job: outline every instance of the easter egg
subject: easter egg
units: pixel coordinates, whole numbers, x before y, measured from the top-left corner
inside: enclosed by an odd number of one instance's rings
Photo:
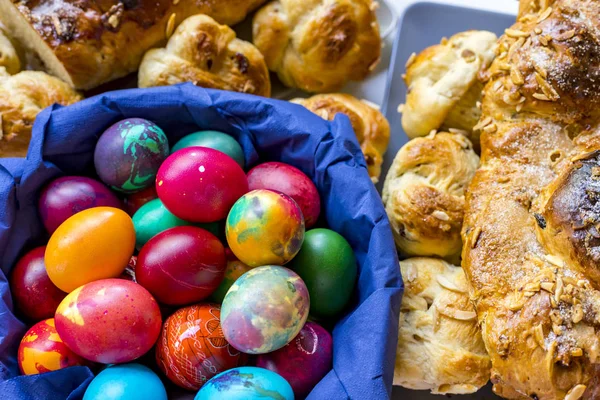
[[[82,366],[89,365],[90,363],[69,349],[61,339],[56,330],[54,319],[50,318],[39,322],[29,329],[21,341],[18,351],[18,360],[19,368],[22,374],[31,375],[53,371],[73,366]]]
[[[168,318],[163,325],[162,331],[156,346],[156,358],[158,366],[171,381],[179,386],[191,390],[197,390],[211,378],[221,372],[244,364],[247,360],[247,356],[234,348],[225,340],[220,323],[220,306],[213,304],[198,304],[180,309]]]
[[[252,268],[243,263],[235,256],[231,250],[227,248],[225,250],[227,261],[224,277],[221,283],[215,291],[211,294],[211,299],[221,304],[227,292],[236,280],[243,274],[252,269]]]
[[[233,159],[222,152],[213,149],[202,147],[189,147],[177,151],[167,158],[158,171],[156,182],[157,193],[163,203],[174,215],[185,220],[195,222],[214,222],[225,218],[231,207],[239,197],[248,192],[247,180],[243,170]]]
[[[300,249],[303,241],[305,228],[301,210],[293,199],[284,194],[269,190],[255,190],[240,198],[233,206],[226,220],[226,237],[230,248],[240,261],[252,267],[267,265],[283,265],[292,259]]]
[[[279,162],[268,162],[259,165],[250,170],[247,175],[250,190],[263,189],[268,189],[278,191],[288,195],[295,200],[302,211],[304,217],[306,228],[310,228],[317,222],[320,212],[321,204],[319,194],[316,187],[309,177],[297,168],[290,165]]]
[[[205,131],[201,131],[187,135],[178,141],[172,148],[172,153],[181,149],[195,146],[211,148],[222,152],[226,154],[236,161],[241,168],[244,168],[245,164],[245,157],[241,146],[232,136],[218,131],[210,130]]]
[[[320,317],[333,317],[342,311],[352,296],[357,276],[357,263],[352,248],[343,236],[331,230],[319,228],[307,231],[304,242],[300,251],[289,266],[301,276],[308,288],[311,300],[311,314]]]
[[[53,317],[56,309],[66,295],[66,293],[57,288],[52,282],[48,276],[44,261],[44,256],[46,247],[42,246],[34,249],[25,254],[17,263],[13,270],[11,275],[10,286],[15,304],[25,317],[32,321],[38,321]]]
[[[277,373],[287,380],[294,392],[296,398],[305,398],[317,384],[332,368],[333,348],[333,341],[329,332],[317,324],[309,321],[304,326],[300,332],[289,344],[274,352],[257,356],[256,366],[270,370]]]
[[[38,208],[43,224],[48,232],[51,234],[66,220],[75,214],[79,212],[90,208],[103,206],[119,208],[123,207],[121,201],[103,184],[93,179],[87,177],[73,176],[66,176],[54,180],[44,187],[41,193],[38,203]]]
[[[171,228],[155,236],[146,243],[138,255],[138,262],[136,268],[136,281],[143,286],[153,294],[159,302],[169,305],[183,305],[199,301],[209,296],[218,286],[223,278],[226,266],[225,250],[222,244],[214,235],[203,229],[189,226]]]
[[[152,185],[138,192],[127,195],[124,202],[125,206],[125,209],[130,216],[134,215],[140,207],[152,200],[158,198],[155,185]]]
[[[138,284],[124,279],[105,279],[92,282],[75,289],[60,304],[55,315],[56,330],[67,346],[76,353],[89,360],[106,364],[129,362],[141,356],[152,348],[159,335],[161,327],[161,314],[157,303],[148,291]]]
[[[94,164],[98,175],[102,181],[113,189],[126,193],[131,193],[139,191],[153,184],[158,168],[169,154],[168,140],[162,129],[152,122],[141,118],[128,118],[116,123],[103,132],[98,141],[94,153]]]
[[[135,242],[135,231],[131,218],[121,209],[106,207],[98,207],[82,211],[67,219],[53,234],[48,243],[45,254],[45,262],[48,275],[52,282],[60,289],[66,292],[70,292],[81,285],[100,279],[118,277],[125,269],[134,250]]]
[[[146,366],[134,363],[130,364],[114,365],[109,367],[100,372],[91,382],[87,388],[84,395],[83,400],[168,400],[165,388],[160,379],[155,373]]]
[[[276,266],[263,266],[251,270],[240,277],[232,286],[223,300],[221,315],[221,322],[225,338],[233,346],[243,352],[251,354],[262,354],[274,351],[286,345],[298,334],[305,323],[309,313],[310,301],[308,291],[302,279],[295,273],[287,268]]]
[[[282,400],[294,400],[294,395],[291,387],[285,379],[276,373],[262,368],[254,367],[238,367],[221,373],[213,378],[205,384],[197,394],[194,400],[217,400],[221,399],[234,400],[261,400],[265,399]]]

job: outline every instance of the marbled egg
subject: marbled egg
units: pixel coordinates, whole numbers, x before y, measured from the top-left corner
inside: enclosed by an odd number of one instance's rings
[[[296,202],[302,211],[304,217],[306,228],[310,228],[317,222],[320,212],[321,203],[319,194],[316,187],[309,177],[297,168],[287,164],[279,162],[266,162],[255,167],[249,171],[247,175],[250,190],[267,189],[278,191],[288,195]]]
[[[56,329],[66,345],[76,353],[87,359],[106,364],[129,362],[141,356],[151,349],[159,335],[162,323],[160,310],[155,300],[148,291],[136,283],[122,279],[106,279],[92,282],[78,288],[69,294],[58,307],[55,317]]]
[[[310,301],[308,291],[302,279],[295,273],[287,268],[276,266],[264,266],[253,269],[241,276],[230,289],[225,297],[222,307],[221,321],[225,337],[229,343],[240,351],[251,354],[262,354],[274,351],[286,345],[298,334],[305,323],[309,313]]]
[[[135,246],[135,230],[131,219],[123,210],[107,207],[98,207],[83,211],[71,217],[60,226],[51,237],[46,248],[45,257],[46,270],[52,282],[61,290],[69,292],[82,285],[100,279],[118,277],[127,266]]]
[[[242,365],[247,361],[247,356],[234,348],[225,340],[220,323],[220,306],[215,304],[198,304],[180,309],[170,316],[165,322],[156,347],[156,358],[158,366],[171,381],[184,388],[191,390],[197,390],[208,380],[220,372]]]
[[[269,190],[255,190],[240,198],[233,206],[226,220],[226,234],[229,247],[240,260],[251,267],[266,265],[283,265],[292,259],[300,249],[304,238],[305,227],[302,213],[296,202],[290,197],[282,193]]]
[[[126,196],[124,201],[125,209],[130,216],[134,215],[140,207],[154,199],[158,198],[155,185],[152,185],[147,188],[135,193],[130,194]]]
[[[181,149],[189,147],[206,147],[221,151],[229,156],[236,161],[241,168],[245,168],[245,157],[241,146],[232,136],[218,131],[211,130],[207,130],[190,134],[179,140],[172,148],[172,153]]]
[[[94,164],[98,175],[102,181],[113,189],[126,193],[131,193],[139,191],[153,184],[159,167],[169,154],[169,147],[168,140],[162,129],[152,122],[141,118],[129,118],[118,122],[108,128],[100,137],[96,145],[94,156]]]
[[[274,352],[257,356],[256,366],[270,370],[279,374],[288,381],[292,388],[296,397],[300,399],[305,398],[321,379],[332,369],[333,347],[332,337],[327,330],[315,323],[308,321],[300,332],[289,344]]]
[[[226,265],[225,250],[220,241],[212,234],[204,229],[188,226],[182,226],[167,230],[155,236],[147,242],[139,253],[136,269],[136,281],[143,286],[153,294],[160,303],[171,305],[183,305],[192,303],[205,299],[218,287],[224,276]]]
[[[50,318],[39,322],[29,329],[21,341],[18,352],[18,362],[21,373],[27,375],[31,375],[59,370],[65,368],[80,365],[80,366],[91,365],[88,361],[76,354],[67,347],[58,334],[55,327],[54,319]]]
[[[38,321],[53,317],[57,307],[67,294],[56,287],[49,278],[46,269],[44,261],[44,256],[46,247],[42,246],[34,249],[25,254],[18,262],[12,271],[10,283],[11,290],[15,304],[25,317],[32,321]]]
[[[197,394],[194,400],[219,400],[223,399],[232,400],[294,400],[294,395],[291,387],[285,379],[276,373],[262,368],[254,367],[239,367],[224,372],[216,376],[206,383]]]
[[[66,176],[54,180],[44,187],[39,198],[38,204],[38,208],[42,221],[47,231],[51,234],[65,221],[76,213],[90,208],[103,206],[119,208],[123,208],[122,202],[105,185],[91,178],[78,176]]]
[[[222,303],[223,299],[230,288],[239,277],[253,268],[241,262],[228,247],[225,251],[227,260],[227,264],[223,280],[217,289],[212,294],[210,298],[218,303]]]
[[[115,365],[108,367],[98,374],[91,382],[87,388],[84,395],[83,400],[166,400],[168,399],[166,390],[159,377],[151,370],[146,366],[134,363],[129,364]]]
[[[232,158],[221,152],[213,149],[202,147],[189,147],[177,151],[167,158],[158,171],[156,182],[157,192],[164,205],[175,215],[185,220],[195,222],[214,222],[225,218],[231,207],[239,197],[248,192],[247,180],[243,170]]]

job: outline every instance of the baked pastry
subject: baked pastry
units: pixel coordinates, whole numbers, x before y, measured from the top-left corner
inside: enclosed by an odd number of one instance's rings
[[[387,174],[382,193],[382,197],[390,222],[397,247],[404,256],[436,256],[457,262],[461,250],[462,243],[460,234],[463,220],[465,189],[472,178],[478,166],[479,160],[469,140],[462,135],[442,132],[409,141],[397,154]]]
[[[478,74],[485,70],[494,58],[494,48],[497,38],[495,34],[485,31],[468,31],[454,35],[449,40],[444,39],[441,44],[430,47],[408,60],[405,81],[408,88],[406,103],[399,108],[402,113],[402,127],[410,138],[425,136],[433,130],[461,130],[478,149],[479,138],[479,129],[474,129],[481,114],[478,103],[481,99],[482,84],[478,79]]]
[[[293,99],[292,102],[302,105],[321,117],[328,120],[333,120],[336,114],[341,113],[349,117],[365,158],[369,174],[374,183],[378,182],[381,172],[381,166],[383,162],[383,156],[388,147],[390,135],[390,127],[387,120],[380,111],[373,106],[348,94],[335,93],[329,94],[316,95],[307,99]]]
[[[270,70],[276,72],[281,81],[287,86],[300,88],[305,91],[321,93],[338,91],[349,80],[363,80],[375,67],[379,61],[381,50],[381,39],[375,14],[376,2],[372,0],[276,0],[266,5],[257,12],[253,21],[253,42],[263,54]]]
[[[206,14],[223,24],[234,24],[243,20],[250,11],[266,0],[223,0],[215,1],[203,0],[191,1],[169,0],[110,0],[92,1],[70,0],[0,0],[0,19],[6,26],[11,35],[38,54],[49,71],[70,85],[79,89],[91,89],[103,83],[126,75],[138,69],[142,57],[149,48],[164,44],[177,25],[187,17],[201,13]]]
[[[556,0],[551,8],[541,9],[534,14],[524,13],[500,40],[496,59],[491,66],[483,100],[481,166],[469,187],[463,231],[464,247],[462,264],[471,286],[471,296],[475,303],[484,341],[492,362],[492,380],[496,394],[511,399],[598,399],[600,368],[600,259],[599,255],[600,189],[600,83],[599,76],[600,33],[600,2],[593,0]]]
[[[6,72],[5,68],[0,67],[0,157],[18,157],[25,156],[28,148],[33,123],[38,113],[43,109],[55,103],[66,105],[74,103],[83,98],[67,84],[43,72],[23,71],[11,76]]]
[[[221,25],[207,15],[197,15],[184,20],[174,32],[165,48],[149,50],[143,58],[138,75],[138,87],[165,86],[190,81],[199,86],[254,94],[269,97],[271,89],[269,73],[262,55],[251,43],[236,38],[235,32],[227,26]]]
[[[4,67],[9,74],[15,74],[19,71],[21,67],[19,58],[16,50],[8,38],[0,28],[0,67]]]
[[[393,384],[416,390],[429,390],[435,394],[460,394],[473,393],[489,381],[490,361],[485,349],[477,323],[475,310],[469,299],[467,283],[462,269],[435,258],[412,258],[399,262],[405,285],[405,290],[401,307],[398,342]]]

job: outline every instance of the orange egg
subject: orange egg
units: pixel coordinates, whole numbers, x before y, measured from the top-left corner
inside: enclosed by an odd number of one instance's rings
[[[125,269],[134,250],[135,242],[135,232],[133,223],[129,215],[120,209],[109,207],[98,207],[85,210],[74,215],[61,224],[51,237],[45,252],[45,262],[48,275],[51,281],[60,289],[66,292],[70,292],[80,286],[95,280],[118,277]]]

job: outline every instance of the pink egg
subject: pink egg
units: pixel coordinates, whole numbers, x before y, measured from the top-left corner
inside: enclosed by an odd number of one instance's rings
[[[279,162],[269,162],[258,165],[249,171],[247,177],[250,190],[265,189],[275,190],[283,193],[293,198],[299,206],[304,216],[306,228],[309,228],[317,222],[320,212],[320,198],[316,187],[309,177],[297,168],[290,165]]]
[[[71,292],[60,304],[55,315],[56,330],[66,345],[77,354],[89,360],[107,364],[129,362],[141,356],[150,350],[159,336],[162,320],[158,304],[148,291],[136,283],[122,279],[103,279],[86,284]]]
[[[193,222],[214,222],[225,218],[231,207],[237,199],[248,192],[248,182],[243,170],[232,158],[221,152],[213,149],[201,147],[188,147],[175,152],[164,161],[158,172],[156,180],[156,188],[159,197],[167,209],[179,218]]]

